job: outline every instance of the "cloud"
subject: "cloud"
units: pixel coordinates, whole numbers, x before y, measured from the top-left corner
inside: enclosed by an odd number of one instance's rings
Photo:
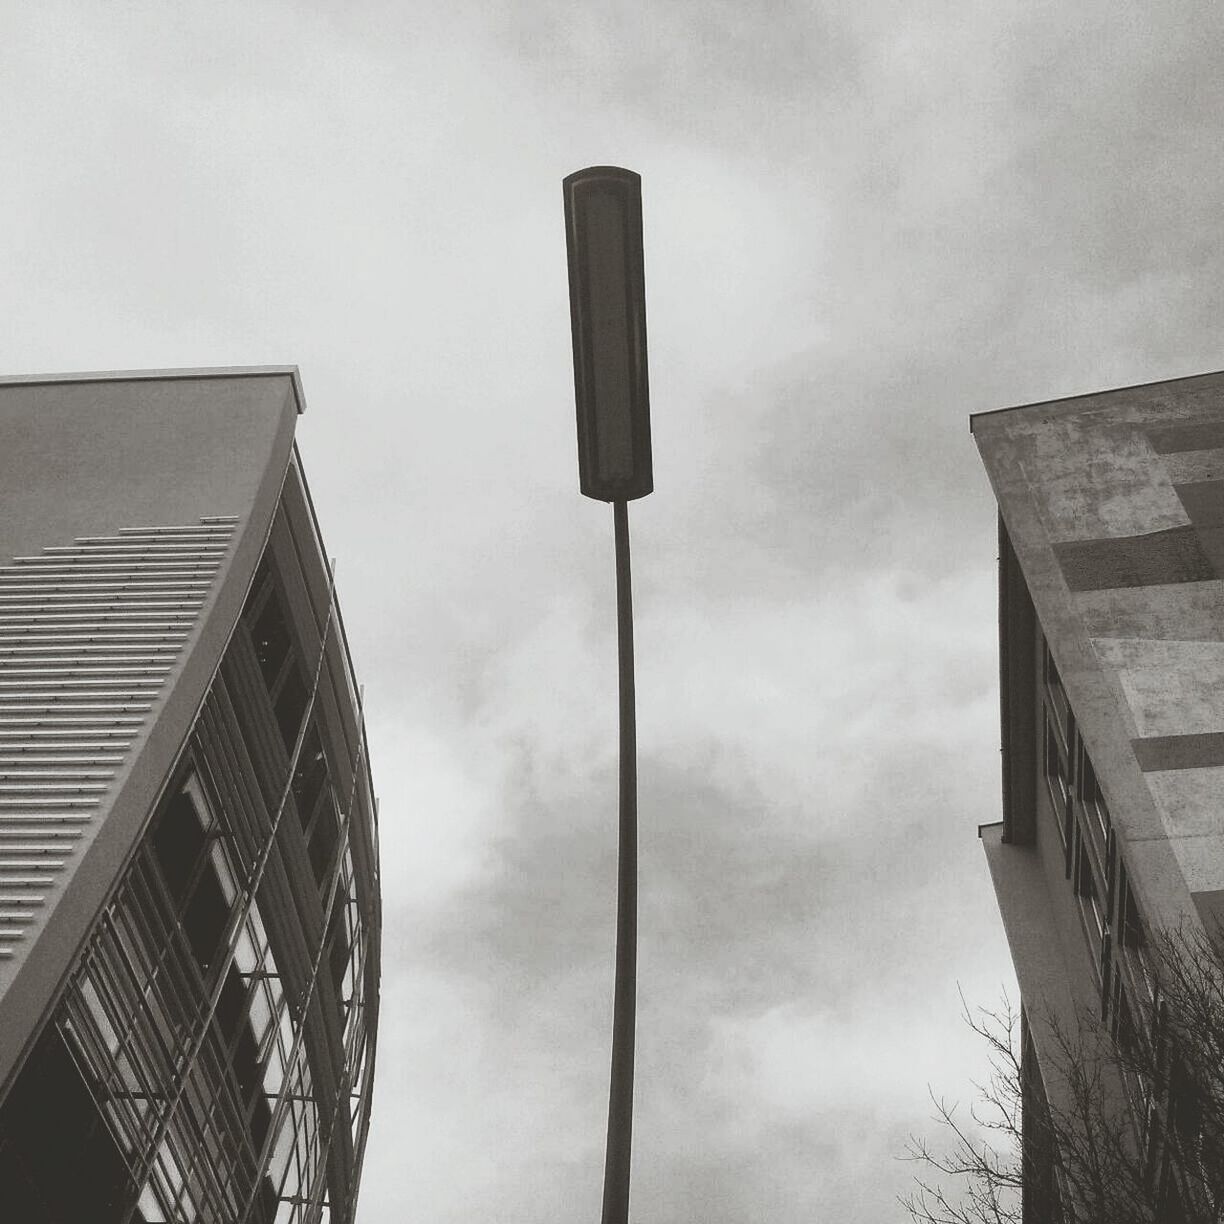
[[[387,922],[379,1080],[361,1218],[531,1221],[594,1216],[599,1198],[610,1016],[615,846],[614,628],[609,514],[577,496],[559,179],[585,163],[618,160],[643,172],[657,494],[633,507],[641,744],[642,981],[635,1205],[644,1220],[887,1219],[910,1171],[891,1159],[929,1114],[925,1083],[956,1091],[980,1065],[958,1033],[956,984],[989,1001],[1009,968],[973,827],[997,814],[993,505],[965,426],[968,412],[1217,366],[1222,272],[1215,229],[1224,187],[1214,149],[1224,98],[1212,55],[1215,8],[1120,13],[1117,6],[743,5],[567,6],[541,0],[527,5],[218,5],[199,13],[49,3],[16,16],[0,51],[6,178],[0,197],[11,308],[3,337],[12,371],[301,361],[310,404],[299,433],[366,695],[382,823]]]

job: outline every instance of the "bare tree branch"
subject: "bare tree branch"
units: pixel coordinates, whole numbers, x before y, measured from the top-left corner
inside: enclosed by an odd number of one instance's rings
[[[996,1008],[971,1008],[962,996],[963,1019],[986,1046],[991,1073],[967,1111],[932,1092],[936,1120],[947,1141],[939,1149],[911,1135],[904,1157],[921,1166],[911,1193],[900,1201],[912,1220],[925,1224],[1021,1224],[1027,1198],[1030,1218],[1068,1224],[1224,1224],[1224,937],[1183,930],[1156,939],[1149,950],[1157,986],[1150,1016],[1114,1018],[1110,1030],[1094,1017],[1083,1017],[1071,1033],[1043,1015],[1042,1073],[1058,1089],[1048,1097],[1039,1072],[1022,1057],[1022,1012],[1005,997]]]

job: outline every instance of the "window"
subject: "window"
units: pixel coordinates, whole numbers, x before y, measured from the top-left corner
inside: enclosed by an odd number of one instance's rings
[[[154,852],[170,903],[202,974],[208,976],[217,958],[235,892],[232,880],[215,840],[210,818],[202,816],[188,789],[184,788],[172,798],[159,818],[152,834]]]
[[[1073,724],[1073,717],[1068,697],[1047,643],[1043,643],[1044,676],[1047,704],[1053,716],[1053,721],[1059,736],[1065,753],[1070,746]]]
[[[275,715],[286,749],[291,753],[295,744],[309,697],[306,685],[298,667],[295,665],[290,667],[275,702]]]
[[[327,761],[323,750],[317,725],[312,722],[304,741],[292,782],[291,787],[304,832],[308,832],[317,802],[326,785],[328,777]]]
[[[265,559],[256,576],[246,614],[248,619],[253,647],[267,687],[274,690],[281,671],[291,651],[292,642],[275,584]]]
[[[201,818],[189,794],[184,790],[173,796],[162,813],[152,833],[153,845],[170,900],[176,913],[181,910],[197,874],[199,862],[207,842]]]
[[[1077,822],[1073,828],[1074,844],[1074,886],[1085,921],[1085,927],[1095,948],[1099,951],[1107,926],[1101,883],[1097,876],[1091,855],[1081,825]]]
[[[1135,900],[1127,878],[1124,864],[1118,863],[1117,901],[1118,909],[1118,949],[1120,957],[1127,968],[1138,997],[1145,1003],[1153,1002],[1155,995],[1155,982],[1153,970],[1147,953],[1145,933]]]
[[[50,1030],[76,1042],[71,1059],[55,1051],[60,1067],[75,1070],[94,1117],[75,1127],[71,1086],[43,1096],[56,1127],[54,1140],[39,1139],[41,1150],[55,1153],[57,1186],[45,1192],[31,1181],[30,1202],[19,1196],[20,1183],[5,1162],[30,1163],[0,1124],[0,1184],[6,1192],[4,1219],[10,1207],[27,1224],[61,1224],[75,1220],[153,1224],[174,1220],[244,1220],[267,1224],[277,1215],[282,1166],[273,1180],[259,1164],[277,1134],[285,1165],[300,1169],[303,1185],[315,1178],[320,1162],[306,1046],[299,1041],[260,911],[253,906],[240,924],[232,917],[249,864],[235,859],[236,846],[194,774],[167,799],[92,937]],[[72,1150],[74,1178],[63,1178],[63,1151]],[[71,1196],[78,1186],[90,1205],[78,1210]],[[204,1008],[212,988],[219,993],[211,1018]],[[60,1073],[43,1066],[41,1079],[51,1082]],[[309,1109],[309,1118],[296,1124],[293,1115]],[[286,1097],[310,1103],[293,1107]]]
[[[0,1180],[5,1218],[27,1224],[58,1224],[62,1221],[92,1221],[98,1224],[121,1224],[137,1197],[124,1159],[79,1068],[74,1039],[64,1034],[53,1020],[48,1023],[0,1109]]]
[[[287,749],[291,752],[295,744],[309,696],[301,665],[272,568],[265,557],[256,576],[243,616],[263,679],[273,706],[277,723]]]
[[[1077,734],[1076,788],[1077,796],[1088,819],[1091,834],[1103,848],[1111,832],[1111,820],[1091,760],[1081,739]]]
[[[1065,870],[1079,908],[1101,985],[1101,1011],[1119,1042],[1127,1040],[1146,1019],[1147,1005],[1153,997],[1154,983],[1143,945],[1143,929],[1127,879],[1119,844],[1096,770],[1079,730],[1065,688],[1047,644],[1042,642],[1043,771],[1065,854]]]
[[[309,853],[312,866],[321,894],[325,894],[335,860],[340,837],[339,820],[333,801],[329,795],[318,810],[309,841]]]
[[[1047,710],[1045,737],[1045,776],[1060,838],[1066,851],[1068,875],[1071,868],[1071,796],[1070,773],[1066,759]]]

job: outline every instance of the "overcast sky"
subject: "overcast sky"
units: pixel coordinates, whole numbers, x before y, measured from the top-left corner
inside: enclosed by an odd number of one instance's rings
[[[993,502],[966,428],[968,412],[1224,367],[1222,8],[1216,3],[870,0],[644,3],[64,3],[0,0],[0,373],[297,362],[309,404],[298,430],[367,700],[372,762],[381,802],[385,927],[382,1036],[360,1224],[593,1221],[599,1217],[610,1030],[615,872],[615,634],[610,510],[578,495],[560,179],[585,164],[618,163],[642,173],[656,493],[633,506],[641,766],[641,974],[633,1213],[642,1224],[895,1221],[912,1169],[895,1158],[931,1115],[926,1086],[962,1096],[982,1057],[958,1020],[958,993],[989,1004],[1012,976],[975,826],[999,819]]]

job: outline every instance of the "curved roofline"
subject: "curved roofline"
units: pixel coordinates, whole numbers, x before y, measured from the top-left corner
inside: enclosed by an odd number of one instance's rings
[[[1220,376],[1224,375],[1224,369],[1193,374],[1113,387],[1091,392],[1087,392],[1018,404],[969,414],[969,426],[972,434],[975,421],[983,417],[988,417],[1024,409],[1071,403],[1079,400],[1094,399],[1117,393]]]
[[[295,365],[261,365],[257,366],[224,366],[164,369],[103,371],[6,376],[0,376],[0,386],[43,385],[61,383],[92,383],[141,380],[151,381],[190,380],[243,377],[290,377],[299,416],[305,412],[305,398],[299,367]]]

